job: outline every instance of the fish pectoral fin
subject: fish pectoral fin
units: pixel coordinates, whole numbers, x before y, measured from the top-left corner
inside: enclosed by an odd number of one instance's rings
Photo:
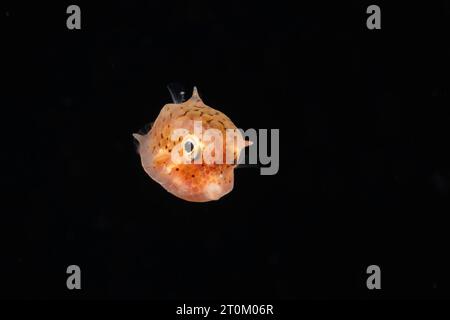
[[[182,103],[186,100],[185,97],[185,93],[186,93],[182,85],[174,82],[167,85],[167,88],[169,91],[173,101],[173,103],[177,104],[181,104]]]
[[[156,164],[161,164],[169,160],[170,158],[171,157],[169,152],[164,150],[165,151],[161,150],[154,156],[153,161]]]

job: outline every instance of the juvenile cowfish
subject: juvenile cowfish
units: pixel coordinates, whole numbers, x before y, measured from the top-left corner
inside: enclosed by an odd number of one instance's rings
[[[132,134],[139,143],[138,151],[140,155],[142,165],[146,173],[169,192],[182,199],[194,202],[205,202],[219,199],[233,189],[234,181],[234,172],[241,150],[252,143],[245,140],[241,132],[225,114],[206,105],[199,96],[196,88],[194,87],[192,97],[184,102],[165,104],[147,135]],[[204,132],[210,132],[221,133],[223,139],[221,144],[216,134],[213,138]],[[227,139],[227,133],[234,132],[234,139]]]

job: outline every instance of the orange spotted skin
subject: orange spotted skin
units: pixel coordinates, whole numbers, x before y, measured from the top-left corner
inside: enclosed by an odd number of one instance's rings
[[[184,200],[195,202],[205,202],[218,199],[230,192],[233,188],[234,182],[234,169],[236,165],[236,161],[242,148],[226,144],[225,139],[227,129],[237,129],[231,120],[223,113],[204,104],[194,88],[194,94],[189,100],[180,104],[165,104],[150,131],[144,135],[133,134],[139,142],[139,152],[143,168],[150,177],[162,185],[167,191]],[[220,130],[224,138],[223,143],[222,155],[218,156],[222,158],[222,163],[199,161],[202,163],[177,163],[172,161],[171,152],[180,152],[176,147],[180,148],[184,140],[181,136],[173,142],[172,135],[175,129],[183,128],[189,131],[188,135],[198,140],[198,145],[203,145],[202,137],[194,135],[194,121],[201,121],[202,131],[212,128]],[[234,164],[226,164],[226,149],[231,147],[230,154],[234,156]],[[238,139],[244,140],[239,131]],[[199,153],[201,157],[201,148]]]

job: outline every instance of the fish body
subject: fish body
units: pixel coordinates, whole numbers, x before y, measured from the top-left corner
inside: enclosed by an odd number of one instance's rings
[[[146,173],[169,192],[182,199],[194,202],[205,202],[219,199],[231,191],[234,184],[234,172],[240,152],[249,143],[245,141],[241,133],[230,119],[220,111],[206,105],[199,96],[196,87],[190,99],[182,103],[173,103],[164,105],[149,132],[144,135],[137,134],[133,135],[139,143],[138,151],[140,155],[142,165]],[[222,135],[222,144],[218,143],[217,136],[208,140],[204,132],[214,132]],[[234,132],[233,140],[226,139],[227,133]]]

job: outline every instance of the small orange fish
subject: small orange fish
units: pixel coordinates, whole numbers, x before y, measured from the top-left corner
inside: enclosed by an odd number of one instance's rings
[[[241,150],[252,143],[245,141],[241,132],[225,114],[204,104],[194,86],[192,97],[183,103],[166,104],[160,112],[150,131],[146,135],[132,134],[139,143],[138,150],[143,168],[151,178],[162,185],[167,191],[184,200],[195,202],[205,202],[219,199],[233,189],[234,181],[234,168],[236,167]],[[215,132],[221,135],[222,141],[216,135],[213,140],[206,132]],[[231,132],[235,134],[232,139],[228,139],[227,133]]]

